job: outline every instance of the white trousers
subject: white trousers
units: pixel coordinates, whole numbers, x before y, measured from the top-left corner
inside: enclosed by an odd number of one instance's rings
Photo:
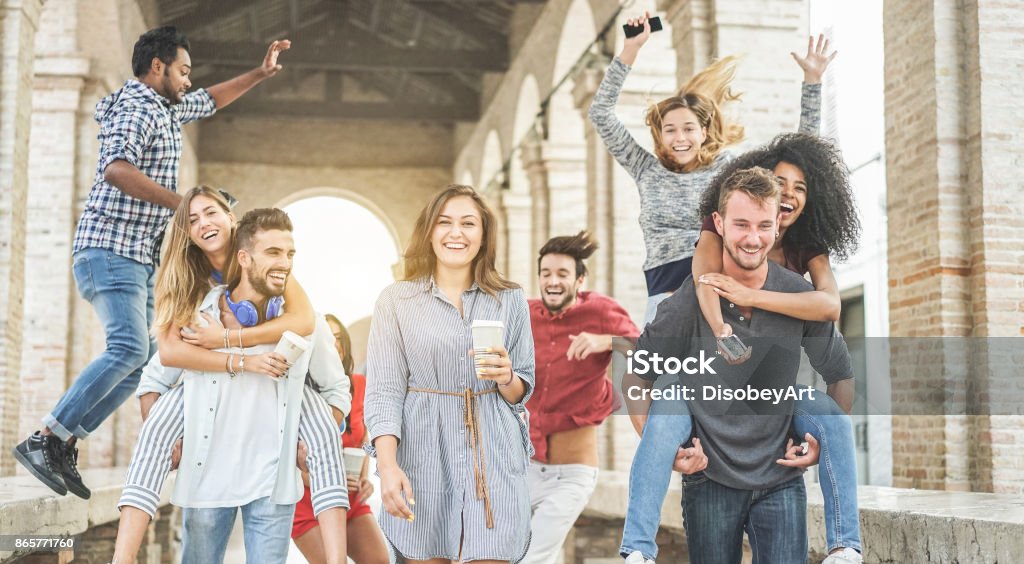
[[[562,562],[563,546],[566,537],[588,502],[597,482],[598,469],[587,465],[575,464],[552,465],[531,461],[528,471],[528,481],[532,512],[531,526],[532,536],[529,549],[523,561],[524,564],[554,564]]]

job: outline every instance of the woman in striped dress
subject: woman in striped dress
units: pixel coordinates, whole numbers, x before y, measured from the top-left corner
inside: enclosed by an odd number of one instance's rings
[[[376,304],[368,346],[365,418],[370,440],[367,450],[376,457],[385,513],[380,523],[399,560],[437,564],[454,560],[485,562],[518,562],[525,554],[529,540],[530,511],[526,470],[531,451],[524,408],[534,383],[534,351],[527,302],[522,288],[500,276],[495,267],[496,244],[495,217],[480,196],[469,186],[451,186],[437,195],[420,213],[406,254],[404,279],[384,289]],[[500,320],[504,326],[504,347],[493,350],[498,359],[474,365],[471,328],[474,320]]]

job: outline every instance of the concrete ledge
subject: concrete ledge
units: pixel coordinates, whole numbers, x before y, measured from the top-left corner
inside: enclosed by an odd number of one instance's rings
[[[1024,562],[1024,496],[1017,495],[904,489],[873,486],[859,486],[858,493],[861,528],[865,551],[865,562],[989,563]],[[814,484],[808,487],[808,532],[812,551],[823,556],[825,544],[824,514],[820,489]]]
[[[858,492],[861,528],[865,551],[865,562],[892,563],[996,563],[1024,561],[1024,496],[998,494],[903,489],[860,485]],[[602,471],[595,491],[583,513],[584,517],[620,523],[624,520],[628,497],[628,472]],[[825,547],[824,513],[821,493],[817,483],[808,483],[808,533],[811,550],[811,561],[818,562],[824,557]],[[679,477],[674,475],[662,511],[662,532],[683,535]]]
[[[28,475],[0,478],[0,535],[79,535],[96,526],[117,521],[119,512],[116,506],[121,494],[127,467],[82,470],[83,481],[93,490],[90,500],[83,500],[71,494],[59,496],[32,476]],[[167,480],[161,500],[161,506],[168,504],[176,475],[173,471]],[[0,562],[12,556],[12,552],[0,550]]]

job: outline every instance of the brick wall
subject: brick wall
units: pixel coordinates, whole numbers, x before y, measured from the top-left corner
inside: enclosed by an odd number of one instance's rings
[[[25,240],[28,181],[28,143],[31,124],[33,45],[42,5],[42,0],[1,0],[0,5],[0,107],[0,430],[0,452],[6,453],[21,439],[16,436],[18,428],[22,337],[22,305],[24,290]],[[0,454],[0,475],[9,475],[14,471],[13,459]]]
[[[76,129],[80,94],[87,69],[87,60],[62,57],[37,58],[29,158],[30,180],[26,245],[25,293],[21,383],[21,437],[39,428],[41,418],[51,410],[65,388],[69,338],[69,302],[73,285],[71,272],[70,249],[75,222],[72,209],[75,189]]]
[[[960,391],[971,389],[983,394],[971,405],[976,416],[893,417],[894,486],[1024,492],[1019,445],[1024,438],[1023,422],[986,398],[998,398],[1012,382],[1000,373],[1007,363],[999,357],[1000,349],[981,338],[1020,336],[1024,330],[1021,317],[1024,282],[1024,265],[1020,262],[1019,243],[1024,233],[1018,166],[1024,117],[1012,88],[1024,67],[1024,58],[1015,42],[1020,33],[1024,6],[943,0],[925,2],[890,0],[885,5],[886,144],[889,222],[890,330],[892,337],[929,336],[976,338],[969,344],[964,340],[932,340],[929,351],[905,344],[894,350],[893,401],[916,399],[935,413],[949,413]],[[922,390],[939,391],[924,397]]]

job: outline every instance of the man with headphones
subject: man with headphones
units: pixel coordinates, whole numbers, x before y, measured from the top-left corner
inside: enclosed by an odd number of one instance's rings
[[[165,475],[170,467],[169,446],[183,436],[183,446],[171,502],[183,508],[182,562],[221,562],[238,509],[242,512],[248,560],[260,562],[283,562],[287,557],[294,506],[304,493],[295,460],[300,437],[311,443],[308,456],[315,506],[323,512],[348,509],[348,502],[338,427],[330,412],[332,407],[343,414],[349,410],[351,398],[348,379],[333,346],[333,334],[320,316],[308,347],[281,378],[269,377],[257,364],[270,358],[283,364],[283,356],[263,354],[273,351],[273,345],[223,348],[230,355],[223,372],[203,372],[162,368],[155,359],[144,371],[138,392],[145,413],[149,413],[139,437],[119,506],[122,511],[115,557],[132,561],[149,518],[154,515]],[[239,271],[227,285],[211,289],[200,306],[200,312],[225,323],[251,327],[280,315],[294,251],[291,220],[281,209],[259,209],[248,212],[238,224],[235,234]],[[307,373],[318,391],[306,386]],[[182,373],[183,384],[173,388]]]

